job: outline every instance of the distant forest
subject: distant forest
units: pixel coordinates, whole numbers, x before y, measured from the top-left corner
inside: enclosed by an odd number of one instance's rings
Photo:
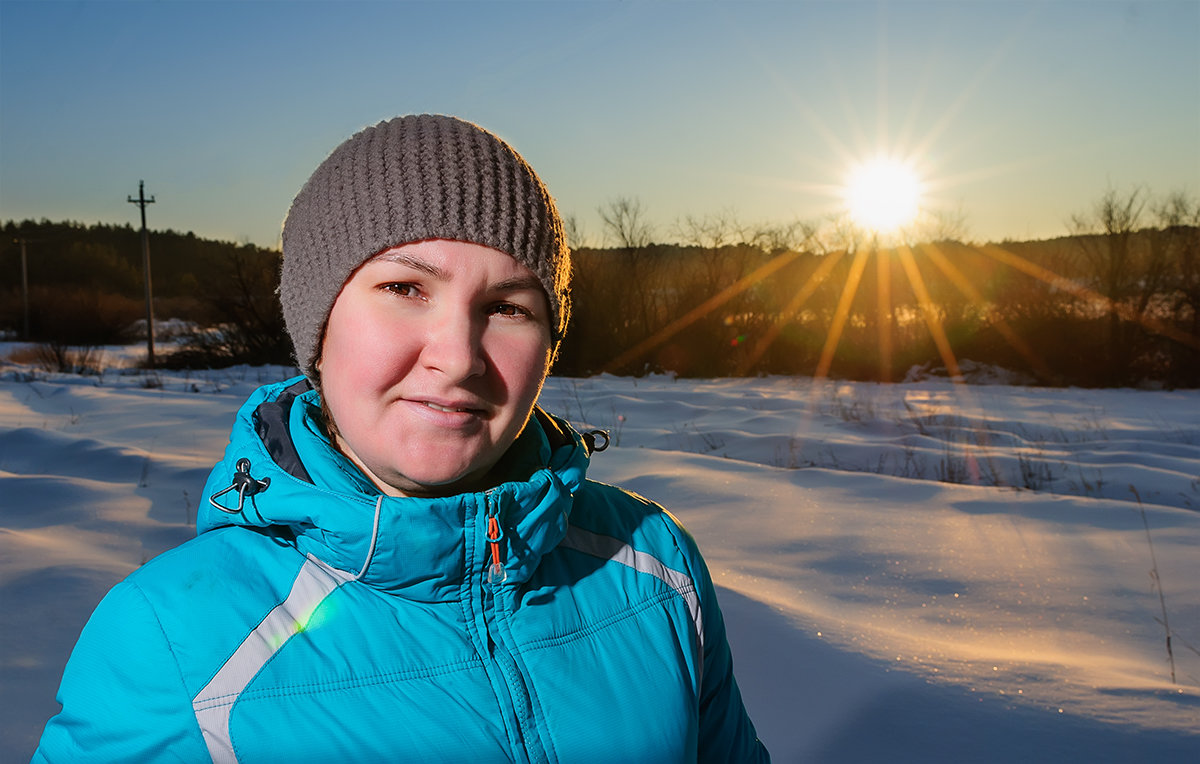
[[[141,232],[133,227],[44,221],[5,222],[0,252],[0,331],[19,338],[26,333],[26,303],[22,296],[21,246],[24,241],[28,290],[28,340],[64,346],[87,347],[136,341],[136,323],[145,319]],[[160,358],[163,364],[217,366],[244,362],[290,364],[291,358],[276,293],[280,252],[250,245],[210,240],[169,230],[149,232],[155,323],[174,317],[214,331],[198,332],[186,339],[177,358]]]
[[[802,226],[735,237],[691,221],[692,243],[650,243],[633,204],[612,220],[619,246],[574,250],[574,317],[554,372],[563,375],[673,373],[683,376],[821,375],[854,380],[901,381],[912,367],[949,370],[964,359],[1022,372],[1037,384],[1095,386],[1133,384],[1200,387],[1200,226],[1186,200],[1180,218],[1160,217],[1158,227],[1136,227],[1119,215],[1126,198],[1110,193],[1089,216],[1076,218],[1077,234],[1052,240],[978,245],[947,239],[879,249],[862,235],[821,236]],[[26,331],[20,241],[26,242],[29,340],[83,348],[132,340],[129,328],[144,316],[140,234],[129,226],[24,221],[5,223],[0,249],[0,331],[17,338]],[[276,296],[280,252],[254,246],[202,239],[190,233],[163,231],[149,234],[156,319],[179,318],[204,329],[160,350],[163,365],[217,366],[238,363],[292,363]]]

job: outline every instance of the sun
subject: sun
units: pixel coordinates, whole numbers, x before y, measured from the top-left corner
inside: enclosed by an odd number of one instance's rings
[[[912,223],[918,214],[921,196],[921,184],[919,176],[909,164],[895,159],[881,157],[860,163],[851,170],[844,188],[844,194],[850,215],[854,222],[863,227],[878,233],[887,233]]]

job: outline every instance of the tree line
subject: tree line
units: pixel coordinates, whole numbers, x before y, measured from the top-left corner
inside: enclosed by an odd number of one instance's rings
[[[140,232],[130,226],[42,221],[5,222],[0,247],[0,329],[9,336],[58,345],[88,347],[134,341],[145,326]],[[199,366],[241,363],[291,363],[277,297],[280,252],[248,244],[217,241],[169,230],[149,232],[156,319],[176,318],[198,327],[164,363]],[[22,279],[22,246],[25,250],[26,272]]]
[[[1051,240],[978,244],[962,242],[960,221],[944,221],[930,234],[884,245],[843,222],[745,227],[728,214],[682,219],[669,234],[674,243],[661,243],[636,199],[617,199],[601,209],[605,246],[591,246],[572,218],[566,219],[574,262],[573,318],[554,372],[564,375],[674,373],[684,376],[817,375],[860,380],[899,381],[914,367],[955,369],[965,359],[1018,371],[1040,384],[1102,386],[1154,383],[1172,386],[1200,387],[1200,204],[1182,193],[1155,199],[1141,189],[1128,192],[1109,191],[1071,220],[1068,235]],[[32,339],[83,345],[113,343],[142,314],[139,236],[132,227],[25,221],[5,224],[0,250],[0,328],[14,333],[22,327],[18,240],[27,241]],[[186,339],[171,361],[177,364],[287,363],[289,350],[275,293],[280,255],[276,251],[167,231],[150,234],[157,315],[183,318],[205,328]]]

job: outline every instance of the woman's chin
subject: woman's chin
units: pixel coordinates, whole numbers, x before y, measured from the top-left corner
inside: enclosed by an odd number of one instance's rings
[[[429,470],[404,473],[390,472],[383,476],[375,474],[369,475],[385,494],[394,496],[431,497],[447,496],[474,490],[479,486],[480,476],[467,470],[450,471],[446,470]]]

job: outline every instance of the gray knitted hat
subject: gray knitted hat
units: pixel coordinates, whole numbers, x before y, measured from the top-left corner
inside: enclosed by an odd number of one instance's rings
[[[420,115],[395,118],[360,131],[336,148],[312,175],[293,201],[282,231],[283,260],[279,292],[286,324],[300,368],[316,382],[315,364],[327,318],[344,283],[358,266],[381,251],[403,244],[437,238],[481,244],[508,253],[539,277],[550,303],[552,341],[556,346],[563,336],[569,316],[570,261],[562,223],[552,198],[534,171],[515,150],[489,131],[451,116]]]

